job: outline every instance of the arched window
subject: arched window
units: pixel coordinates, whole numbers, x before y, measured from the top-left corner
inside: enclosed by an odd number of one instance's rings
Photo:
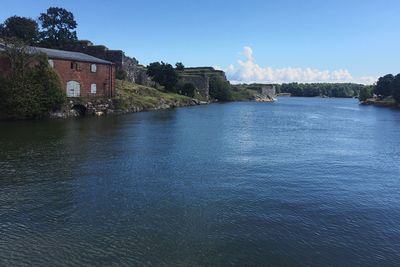
[[[80,97],[80,84],[78,82],[74,81],[68,81],[67,84],[67,97]]]

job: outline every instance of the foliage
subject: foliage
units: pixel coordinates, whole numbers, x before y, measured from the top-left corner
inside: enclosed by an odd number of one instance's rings
[[[391,88],[392,86],[392,95],[394,99],[395,99],[397,103],[400,103],[400,74],[397,74],[394,79]]]
[[[77,23],[74,19],[74,15],[70,12],[63,8],[54,7],[50,7],[46,13],[41,13],[39,20],[41,24],[42,30],[40,34],[41,41],[41,45],[45,46],[45,47],[61,49],[67,46],[71,43],[77,41],[77,35],[75,30],[77,26]]]
[[[4,39],[16,38],[29,45],[33,45],[37,41],[39,32],[38,25],[36,21],[30,18],[15,16],[13,16],[6,19],[3,24],[0,25],[0,37]]]
[[[190,97],[195,97],[196,89],[196,87],[191,83],[185,83],[180,89],[180,94]]]
[[[372,97],[373,95],[373,87],[371,86],[366,86],[362,88],[361,89],[359,95],[359,101],[363,102]]]
[[[160,105],[161,101],[167,104],[186,103],[190,103],[191,98],[182,95],[171,93],[162,92],[156,89],[149,87],[133,83],[126,81],[116,80],[116,108],[121,109],[130,109],[139,108],[143,110],[148,110],[153,109]]]
[[[231,86],[229,82],[223,79],[219,76],[212,76],[214,77],[210,77],[209,87],[210,93],[210,97],[214,99],[216,99],[220,101],[228,101],[232,100],[232,97]]]
[[[122,70],[124,69],[118,68],[116,72],[116,79],[122,80],[126,80],[127,79],[127,75],[126,71]]]
[[[379,96],[378,102],[379,101],[384,102],[388,104],[393,101],[400,103],[400,73],[395,76],[391,74],[388,74],[384,76],[379,78],[374,89],[374,93]]]
[[[10,62],[15,66],[8,75],[1,76],[0,81],[0,117],[10,119],[28,119],[40,117],[48,115],[50,111],[58,109],[64,103],[66,98],[65,93],[62,89],[62,85],[59,77],[48,64],[46,55],[26,53],[26,48],[17,44],[13,45],[8,45],[6,49],[6,55]]]
[[[360,84],[344,83],[311,83],[307,84],[295,83],[290,83],[288,84],[276,85],[278,93],[290,93],[292,96],[309,97],[323,96],[344,98],[349,97],[354,97],[358,96],[360,91],[364,86]]]
[[[181,71],[185,69],[185,66],[182,64],[184,63],[178,62],[174,65],[176,66],[176,70]]]
[[[256,94],[260,94],[258,90],[254,90],[243,85],[234,85],[235,86],[232,86],[231,94],[232,92],[231,100],[234,101],[246,101],[254,99],[254,97]]]
[[[375,87],[374,93],[377,95],[385,97],[388,96],[390,96],[392,92],[392,84],[394,80],[394,76],[392,74],[388,74],[384,76],[379,78]]]
[[[149,75],[156,82],[165,87],[166,92],[175,92],[176,90],[176,86],[178,82],[178,75],[176,71],[172,66],[172,65],[162,62],[155,62],[150,64],[147,68],[147,75]]]

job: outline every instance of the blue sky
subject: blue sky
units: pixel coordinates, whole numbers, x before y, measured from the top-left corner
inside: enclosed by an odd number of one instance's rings
[[[337,0],[333,1],[309,0],[275,0],[253,1],[219,0],[118,1],[66,0],[62,1],[34,0],[8,1],[1,5],[0,14],[1,21],[12,15],[26,16],[36,18],[50,6],[63,7],[73,12],[78,23],[78,38],[91,40],[97,44],[103,44],[112,49],[123,49],[127,55],[136,57],[143,64],[161,60],[171,63],[181,61],[187,66],[216,66],[227,71],[229,78],[237,82],[254,81],[276,82],[349,81],[368,83],[380,75],[400,72],[400,36],[398,28],[400,24],[400,0]]]

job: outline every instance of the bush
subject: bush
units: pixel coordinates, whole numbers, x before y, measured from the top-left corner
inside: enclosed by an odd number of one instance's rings
[[[395,99],[397,103],[400,103],[400,74],[397,74],[394,79],[391,88],[393,98]]]
[[[362,88],[361,89],[359,95],[359,101],[361,102],[365,101],[369,98],[371,98],[373,94],[372,95],[373,88],[370,86],[366,86]]]
[[[62,84],[58,75],[54,70],[49,67],[45,58],[43,57],[36,66],[28,68],[23,72],[13,73],[9,76],[3,77],[0,78],[0,99],[3,99],[0,103],[0,117],[8,119],[29,119],[48,116],[50,111],[58,110],[66,100],[66,95],[62,88]]]
[[[190,97],[195,97],[196,89],[196,87],[191,83],[185,83],[180,89],[180,94]]]
[[[232,98],[231,86],[229,82],[222,79],[222,78],[218,76],[215,76],[210,78],[209,86],[210,94],[211,97],[220,101],[230,101]]]
[[[176,87],[176,86],[178,82],[178,75],[176,71],[172,66],[172,65],[162,62],[156,62],[149,64],[147,68],[147,75],[149,75],[156,82],[161,85],[165,87],[165,91],[170,92],[175,92],[177,88]]]
[[[121,80],[125,80],[127,79],[127,75],[126,71],[123,71],[125,70],[119,68],[118,70],[117,68],[116,75],[116,79]]]

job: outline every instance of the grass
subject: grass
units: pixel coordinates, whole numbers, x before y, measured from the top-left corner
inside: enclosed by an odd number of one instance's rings
[[[154,109],[163,104],[166,104],[189,103],[192,99],[188,97],[181,95],[173,93],[166,93],[154,88],[136,84],[127,81],[117,80],[116,83],[116,94],[115,99],[117,109],[130,110],[130,109],[149,110]]]
[[[368,99],[364,102],[367,104],[371,104],[379,106],[393,107],[397,107],[398,105],[398,104],[395,99],[391,96],[380,99]]]
[[[232,86],[231,94],[232,92],[231,100],[234,101],[245,101],[254,99],[254,96],[260,93],[256,90],[250,89],[247,87],[246,86],[234,85],[235,86]]]

